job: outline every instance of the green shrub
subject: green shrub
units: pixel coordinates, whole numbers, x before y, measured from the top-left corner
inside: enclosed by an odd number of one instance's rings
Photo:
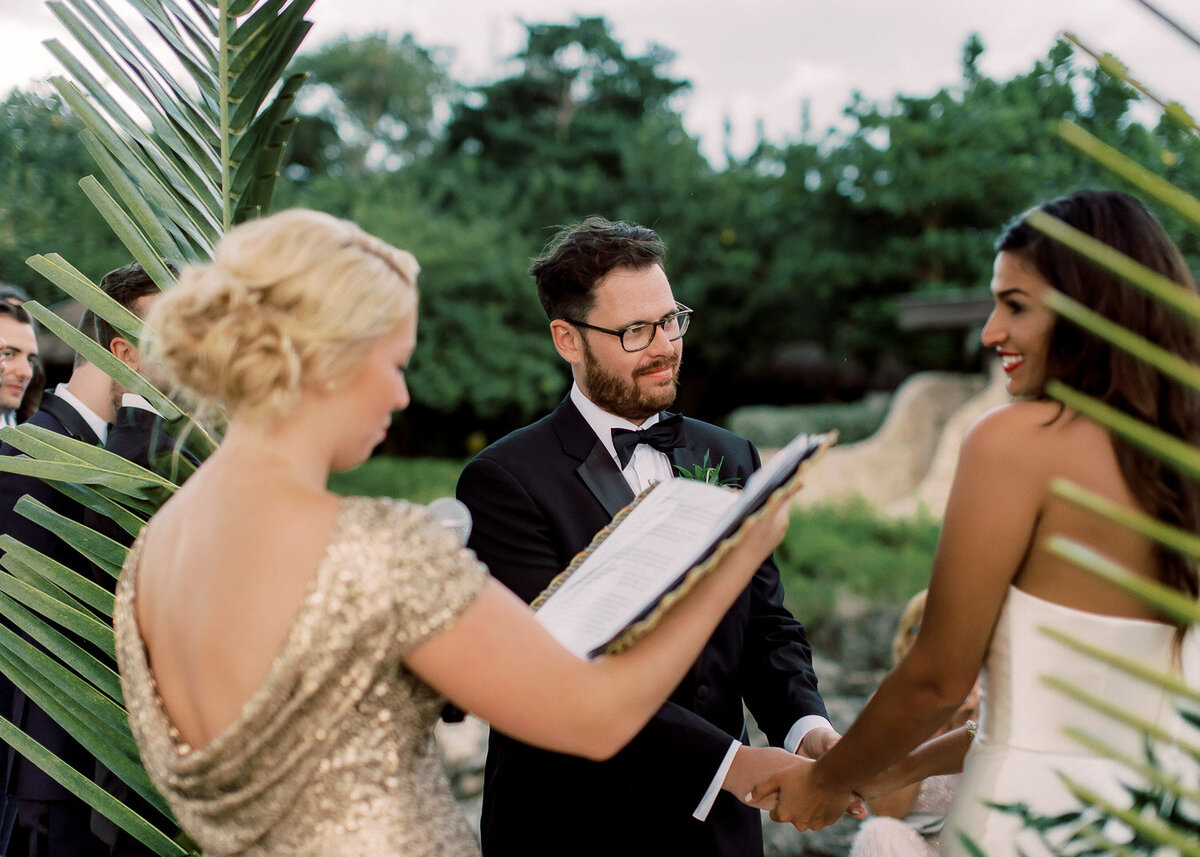
[[[815,627],[832,615],[839,592],[845,592],[875,606],[898,605],[927,584],[940,527],[933,518],[897,519],[880,517],[865,500],[797,508],[786,536],[776,553],[789,607],[806,625]],[[464,462],[458,459],[406,458],[376,456],[354,470],[332,475],[329,488],[342,495],[389,496],[425,503],[439,496],[452,496]]]
[[[353,470],[331,474],[329,489],[341,495],[386,496],[406,499],[419,503],[426,503],[440,496],[453,496],[458,477],[464,465],[463,460],[427,458],[403,458],[388,456],[375,456]]]
[[[899,605],[927,585],[941,525],[933,518],[896,519],[880,517],[864,499],[842,503],[818,505],[794,511],[786,537],[776,553],[789,608],[807,626],[816,627],[833,614],[839,592],[846,592],[872,605]]]
[[[748,406],[733,411],[726,420],[727,427],[733,432],[749,439],[762,449],[778,449],[799,433],[817,433],[838,429],[841,443],[850,443],[870,437],[883,422],[887,411],[887,396],[874,396],[855,403],[782,406]]]

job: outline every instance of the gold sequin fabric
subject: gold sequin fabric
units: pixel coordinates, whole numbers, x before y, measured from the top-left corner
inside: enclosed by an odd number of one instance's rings
[[[133,733],[150,776],[169,803],[182,827],[210,855],[296,855],[402,857],[478,855],[478,846],[449,789],[431,731],[445,700],[404,666],[405,654],[453,622],[481,590],[487,575],[482,565],[418,506],[385,498],[344,498],[329,545],[285,643],[261,685],[232,724],[201,749],[189,749],[177,736],[160,702],[133,612],[140,540],[130,552],[118,586],[114,617],[121,681]]]

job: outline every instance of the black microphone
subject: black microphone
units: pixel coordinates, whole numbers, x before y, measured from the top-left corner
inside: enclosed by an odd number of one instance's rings
[[[460,543],[465,545],[470,534],[472,526],[471,516],[469,510],[465,504],[453,497],[446,496],[433,499],[426,507],[427,513],[438,524],[450,532],[458,539]]]

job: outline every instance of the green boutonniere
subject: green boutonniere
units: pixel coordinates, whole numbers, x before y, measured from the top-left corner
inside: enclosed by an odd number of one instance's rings
[[[720,469],[723,463],[723,458],[714,465],[710,465],[710,451],[706,451],[701,463],[695,465],[690,469],[677,465],[673,466],[681,477],[694,480],[709,484],[713,484],[723,487],[740,487],[738,478],[734,477],[724,480],[720,479]]]

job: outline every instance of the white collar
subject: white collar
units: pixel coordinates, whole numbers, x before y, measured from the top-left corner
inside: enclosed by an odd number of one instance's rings
[[[73,407],[97,435],[101,446],[106,442],[109,424],[69,391],[67,383],[60,383],[55,387],[53,394]]]
[[[132,393],[124,393],[122,396],[121,407],[134,408],[147,411],[161,418],[161,415],[146,398],[138,394]]]
[[[646,419],[640,426],[624,418],[605,411],[585,396],[577,384],[573,382],[570,394],[570,399],[613,459],[620,466],[612,439],[612,429],[617,428],[634,430],[645,429],[657,423],[661,418],[661,414],[655,414]]]

